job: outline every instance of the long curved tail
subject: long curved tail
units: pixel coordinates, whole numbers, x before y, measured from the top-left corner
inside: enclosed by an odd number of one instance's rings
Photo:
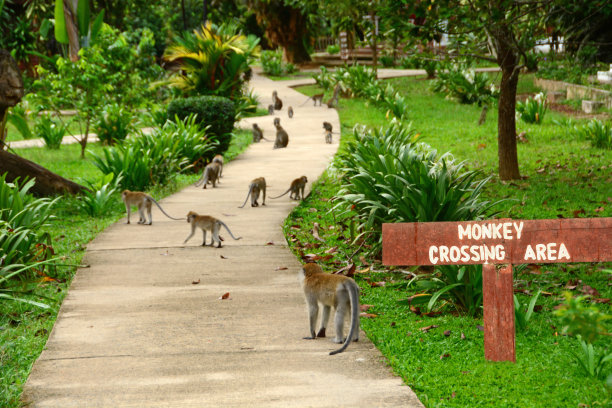
[[[194,184],[195,187],[199,187],[201,185],[204,178],[204,177],[206,170],[205,168],[205,170],[202,174],[198,181]]]
[[[225,228],[234,240],[238,240],[242,239],[242,237],[238,237],[236,238],[232,233],[228,227],[225,223],[219,220],[217,222]]]
[[[173,220],[183,220],[186,218],[176,218],[171,216],[167,213],[164,210],[161,206],[156,200],[149,196],[147,198],[153,202],[161,211],[161,212],[169,218]]]
[[[313,98],[311,97],[309,97],[305,102],[298,106],[303,106],[305,104],[310,100]]]
[[[347,280],[343,285],[347,290],[349,294],[351,306],[351,323],[349,332],[344,343],[342,347],[329,353],[330,355],[334,355],[343,352],[347,348],[349,344],[352,341],[357,329],[359,331],[359,315],[360,311],[359,306],[359,289],[356,283],[351,280]]]
[[[269,197],[272,199],[276,199],[281,197],[285,195],[291,191],[291,189],[290,187],[287,191],[280,195],[275,197]]]
[[[253,184],[252,183],[249,187],[249,190],[246,198],[245,201],[242,206],[237,207],[239,208],[243,208],[246,204],[252,192],[253,188]]]

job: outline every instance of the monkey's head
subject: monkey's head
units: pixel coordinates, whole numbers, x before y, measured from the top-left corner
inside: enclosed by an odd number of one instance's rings
[[[280,125],[280,118],[275,118],[273,122],[274,124],[274,126],[279,127]]]
[[[272,94],[273,98],[276,98],[277,96],[277,91],[274,90]]]
[[[309,263],[306,263],[303,267],[304,274],[306,277],[321,273],[324,273],[321,267],[317,264],[313,262]]]
[[[253,129],[259,130],[257,129],[259,129],[258,124],[255,123],[252,125]]]
[[[304,183],[306,183],[308,180],[306,176],[302,176],[301,178]]]
[[[198,215],[198,214],[193,211],[189,211],[187,215],[187,222],[189,223],[193,221]]]
[[[126,190],[128,189],[124,190],[123,190],[121,194],[122,196],[123,197],[124,197],[131,192],[129,191],[131,190]]]

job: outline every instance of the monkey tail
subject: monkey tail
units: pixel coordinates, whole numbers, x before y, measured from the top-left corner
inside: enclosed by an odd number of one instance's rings
[[[349,294],[351,306],[351,323],[349,332],[347,337],[342,347],[329,353],[330,355],[334,355],[342,352],[346,349],[356,333],[356,330],[359,330],[359,315],[360,311],[359,306],[359,289],[356,283],[351,280],[347,280],[344,284],[344,286],[347,290]]]
[[[301,106],[302,106],[308,102],[308,101],[312,99],[312,97],[309,97],[305,102],[300,105]]]
[[[209,177],[210,167],[206,167],[202,177],[203,177],[203,183],[205,189],[208,182]]]
[[[287,191],[280,195],[275,197],[269,197],[272,199],[276,199],[281,197],[285,195],[291,191],[291,186]]]
[[[237,207],[239,208],[243,208],[246,204],[252,192],[253,188],[253,184],[252,183],[249,187],[249,190],[246,198],[245,201],[242,206]]]
[[[234,240],[239,240],[243,237],[238,237],[236,238],[232,233],[226,224],[219,220],[217,222],[225,228]]]
[[[202,174],[198,181],[194,184],[195,187],[199,187],[200,186],[203,179],[204,179],[204,176],[206,169]]]
[[[186,218],[176,218],[171,216],[167,213],[164,210],[161,206],[156,200],[149,196],[147,196],[147,199],[151,200],[161,211],[161,212],[169,218],[175,220],[183,220]]]

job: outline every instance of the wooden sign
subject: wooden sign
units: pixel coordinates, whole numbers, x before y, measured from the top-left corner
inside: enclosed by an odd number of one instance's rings
[[[512,272],[512,264],[539,263],[602,262],[612,261],[612,218],[581,218],[577,219],[521,220],[506,219],[481,221],[383,224],[383,265],[448,265],[483,264],[483,309],[485,358],[494,361],[516,361]]]
[[[346,31],[342,31],[339,33],[340,45],[340,51],[341,59],[346,60],[349,58],[348,39],[348,35]]]

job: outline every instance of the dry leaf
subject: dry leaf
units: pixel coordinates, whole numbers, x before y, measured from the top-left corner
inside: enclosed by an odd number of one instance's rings
[[[338,248],[339,247],[335,246],[331,248],[330,248],[325,251],[326,254],[332,254],[337,252]]]
[[[219,300],[223,300],[231,298],[230,297],[230,293],[228,292],[224,294],[220,297],[219,296]]]
[[[192,281],[192,284],[195,285],[200,283],[200,279],[199,278],[196,282],[196,280]]]
[[[380,281],[376,282],[370,282],[370,286],[373,287],[383,287],[387,284],[386,283],[385,281]]]
[[[282,266],[280,267],[275,268],[275,270],[286,270],[289,268]]]
[[[374,307],[374,305],[368,304],[361,304],[360,307],[360,311],[365,312],[367,312],[370,308]]]
[[[220,255],[220,258],[223,259],[229,259],[223,255]]]
[[[464,340],[466,339],[466,337],[464,333],[462,331],[461,334],[461,339]]]
[[[368,313],[360,313],[360,317],[369,318],[373,318],[377,317],[377,315]]]
[[[319,223],[315,222],[313,225],[313,227],[312,234],[315,239],[322,242],[326,242],[321,238],[319,234],[319,227],[320,229]]]
[[[606,304],[610,302],[610,299],[608,298],[593,298],[591,302],[598,303]]]
[[[424,327],[420,328],[421,331],[427,333],[429,330],[439,327],[438,325],[431,325]]]
[[[356,267],[355,264],[352,263],[334,272],[334,274],[343,274],[346,276],[350,277],[354,276],[355,271]]]
[[[271,245],[275,245],[274,242],[270,241],[271,242],[268,242],[264,245],[270,246]]]
[[[440,360],[442,360],[446,358],[450,358],[451,357],[450,353],[446,353],[440,356]]]
[[[447,330],[443,332],[444,336],[449,337],[451,334],[451,330]]]

